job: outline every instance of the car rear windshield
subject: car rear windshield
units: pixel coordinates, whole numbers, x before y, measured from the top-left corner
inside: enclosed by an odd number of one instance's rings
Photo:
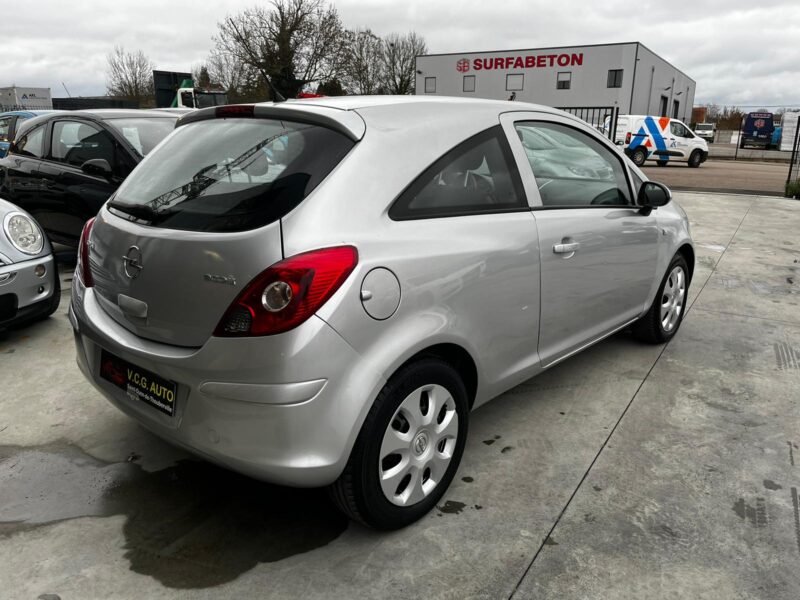
[[[153,226],[194,231],[221,232],[245,231],[266,225],[282,217],[294,208],[319,184],[353,147],[354,142],[339,133],[320,126],[284,121],[247,118],[200,120],[180,127],[152,153],[147,156],[119,188],[109,207]]]
[[[710,130],[714,129],[712,124],[697,124],[695,131],[703,131]]]
[[[141,156],[145,156],[174,129],[177,117],[164,116],[166,117],[129,118],[109,119],[108,123],[126,139]]]

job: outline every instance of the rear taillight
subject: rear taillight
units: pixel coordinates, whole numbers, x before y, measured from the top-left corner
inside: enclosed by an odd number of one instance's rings
[[[630,131],[626,133],[625,142],[625,144],[630,144],[631,138],[631,133]]]
[[[220,106],[215,109],[215,116],[219,118],[232,117],[254,117],[254,105],[250,104],[248,105],[230,105]]]
[[[86,222],[82,230],[80,238],[77,264],[76,271],[85,287],[93,287],[94,284],[89,261],[89,238],[95,220],[94,216]]]
[[[356,248],[349,246],[341,246],[312,251],[296,255],[274,264],[251,281],[228,309],[213,334],[220,337],[261,336],[271,335],[287,331],[299,325],[315,313],[338,289],[357,265],[358,255]]]

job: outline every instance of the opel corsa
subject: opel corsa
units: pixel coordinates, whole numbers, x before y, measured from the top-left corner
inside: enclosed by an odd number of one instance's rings
[[[439,98],[350,97],[210,108],[182,116],[174,132],[146,157],[83,231],[70,311],[80,370],[109,401],[158,435],[216,463],[263,480],[294,486],[328,486],[335,503],[351,517],[376,528],[393,529],[416,521],[437,503],[454,477],[465,447],[470,410],[627,325],[646,342],[663,343],[677,333],[695,260],[686,216],[665,187],[651,182],[606,139],[582,121],[554,109],[520,103]]]

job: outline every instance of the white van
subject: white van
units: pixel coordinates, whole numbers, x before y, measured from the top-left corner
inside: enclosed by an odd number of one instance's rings
[[[689,167],[697,168],[708,159],[708,143],[696,135],[681,121],[673,118],[641,115],[619,115],[615,140],[616,144],[624,146],[624,151],[636,165],[641,167],[648,160],[655,160],[659,166],[666,166],[670,161],[687,162]]]

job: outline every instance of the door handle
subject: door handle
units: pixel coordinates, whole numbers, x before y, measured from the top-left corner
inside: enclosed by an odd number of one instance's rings
[[[578,250],[580,246],[580,242],[573,242],[569,243],[559,243],[553,245],[553,252],[561,254],[570,253],[574,252]]]

